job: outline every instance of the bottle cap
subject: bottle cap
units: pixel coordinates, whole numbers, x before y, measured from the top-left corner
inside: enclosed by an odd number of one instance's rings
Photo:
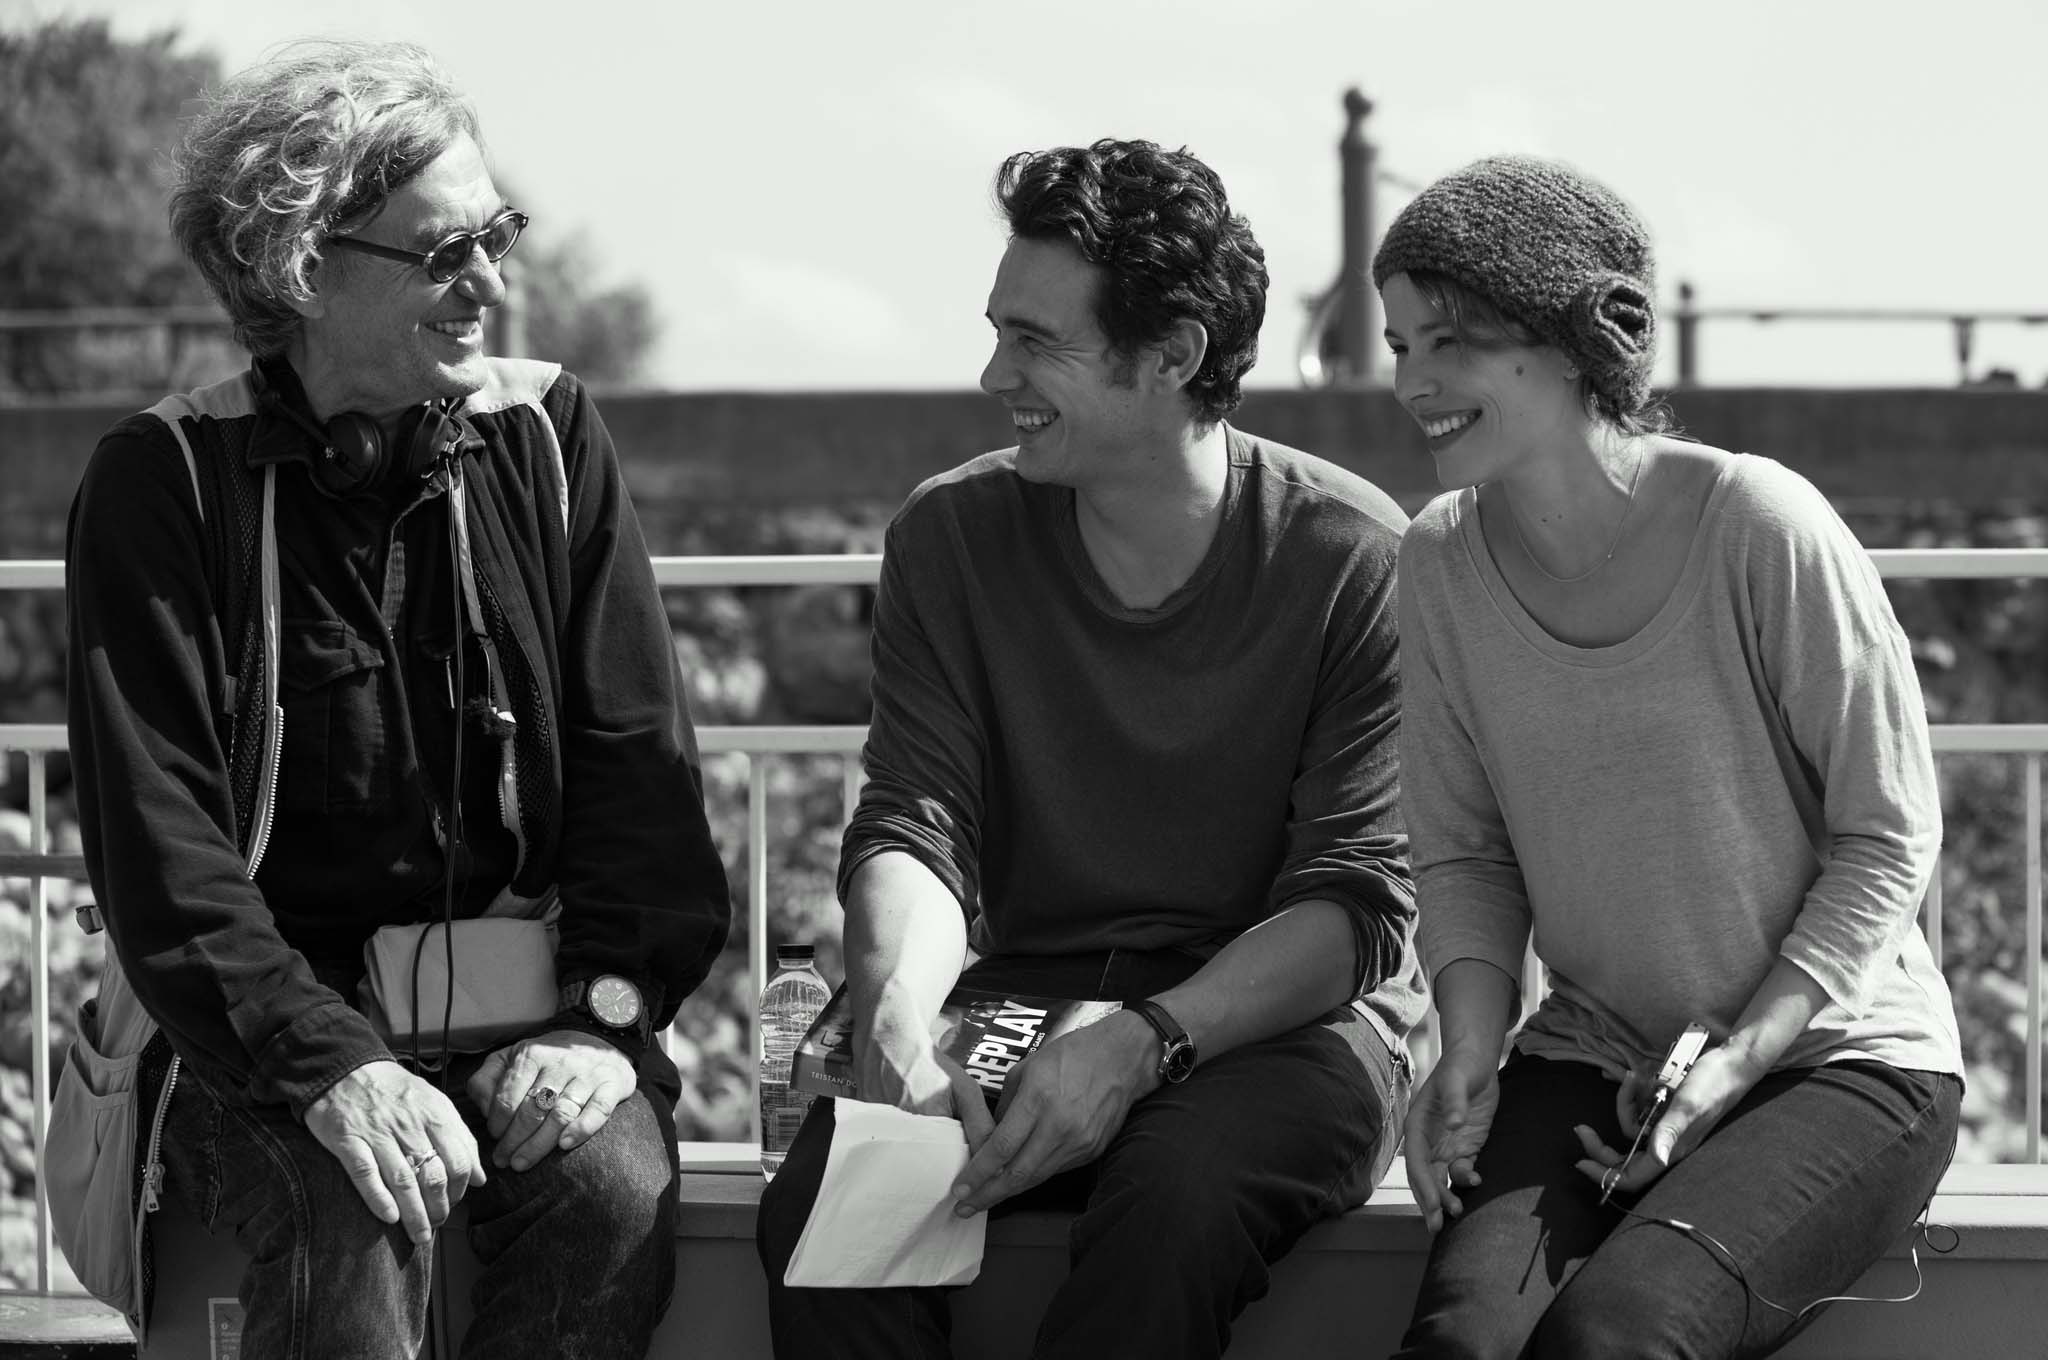
[[[781,944],[776,947],[776,961],[778,966],[805,966],[811,964],[816,956],[813,944]]]

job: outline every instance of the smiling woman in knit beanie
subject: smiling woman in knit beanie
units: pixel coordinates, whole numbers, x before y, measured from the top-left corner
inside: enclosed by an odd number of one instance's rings
[[[1409,528],[1399,558],[1403,800],[1416,882],[1418,937],[1441,1021],[1442,1056],[1414,1098],[1405,1126],[1407,1176],[1435,1240],[1402,1356],[1757,1356],[1778,1348],[1823,1301],[1845,1296],[1931,1197],[1957,1137],[1961,1062],[1952,1002],[1914,918],[1937,855],[1941,820],[1921,697],[1906,640],[1862,548],[1815,487],[1777,462],[1674,437],[1649,388],[1656,330],[1652,247],[1639,216],[1603,185],[1554,160],[1495,156],[1432,183],[1395,218],[1375,259],[1400,401],[1418,423],[1446,488]],[[1501,1064],[1531,941],[1549,983]],[[1694,1023],[1707,1037],[1696,1063],[1664,1083],[1668,1053]]]
[[[1633,211],[1606,188],[1557,162],[1505,156],[1483,160],[1432,185],[1396,218],[1373,262],[1375,287],[1398,273],[1438,275],[1483,298],[1539,338],[1571,356],[1600,410],[1617,419],[1639,415],[1648,403],[1656,327],[1653,303],[1654,267],[1648,234]]]

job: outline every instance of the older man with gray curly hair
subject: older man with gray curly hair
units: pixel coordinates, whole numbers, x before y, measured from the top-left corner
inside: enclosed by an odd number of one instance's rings
[[[726,877],[705,821],[698,754],[664,613],[609,436],[581,383],[554,365],[488,355],[485,316],[506,297],[499,266],[528,223],[493,183],[475,112],[424,52],[404,45],[300,44],[214,92],[183,144],[170,220],[253,358],[248,371],[125,420],[102,439],[83,476],[69,531],[70,728],[87,865],[115,958],[85,1042],[114,1033],[124,1006],[161,1029],[144,1053],[143,1128],[162,1127],[138,1183],[163,1189],[247,1251],[245,1352],[265,1356],[417,1355],[425,1339],[433,1235],[461,1200],[482,1271],[464,1354],[613,1357],[644,1352],[673,1285],[676,1070],[652,1039],[709,971],[730,921]]]

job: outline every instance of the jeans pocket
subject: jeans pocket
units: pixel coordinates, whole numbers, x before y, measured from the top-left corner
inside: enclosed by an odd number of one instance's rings
[[[288,810],[315,813],[367,806],[377,799],[376,774],[384,763],[384,721],[380,688],[385,661],[377,649],[339,620],[285,620],[281,642],[280,675],[284,717],[283,766],[280,774],[282,803]]]

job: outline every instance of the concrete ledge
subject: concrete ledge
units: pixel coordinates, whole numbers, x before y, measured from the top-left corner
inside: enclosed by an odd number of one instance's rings
[[[1908,1305],[1842,1304],[1831,1307],[1781,1354],[1800,1360],[1923,1360],[1937,1355],[2018,1356],[2038,1333],[2039,1300],[2048,1293],[2048,1166],[1963,1166],[1951,1168],[1933,1205],[1932,1222],[1954,1229],[1957,1245],[1945,1255],[1921,1248],[1922,1294]],[[1398,1161],[1369,1203],[1312,1230],[1273,1272],[1269,1294],[1244,1313],[1232,1339],[1231,1360],[1333,1356],[1364,1360],[1393,1352],[1408,1318],[1429,1244]],[[685,1148],[678,1297],[657,1338],[654,1356],[712,1354],[745,1360],[769,1357],[765,1289],[752,1239],[762,1181],[751,1159],[711,1147]],[[991,1360],[1024,1360],[1039,1316],[1065,1274],[1068,1215],[1032,1211],[990,1220],[984,1274],[953,1299],[955,1354]],[[1906,1295],[1914,1284],[1910,1237],[1897,1243],[1851,1292],[1879,1296]]]
[[[1933,1205],[1932,1221],[1956,1232],[1956,1246],[1945,1254],[1921,1248],[1922,1296],[1909,1305],[1843,1304],[1830,1308],[1782,1354],[1801,1360],[1919,1360],[1935,1356],[2019,1356],[2038,1343],[2042,1299],[2048,1296],[2048,1166],[1962,1166],[1951,1168]],[[1398,1163],[1369,1203],[1311,1231],[1272,1274],[1270,1291],[1240,1318],[1230,1350],[1232,1360],[1334,1356],[1365,1360],[1391,1353],[1408,1318],[1429,1245]],[[684,1145],[677,1293],[649,1356],[766,1360],[770,1356],[765,1286],[752,1238],[762,1182],[752,1149],[738,1145]],[[956,1354],[978,1360],[1023,1360],[1044,1306],[1066,1274],[1068,1215],[1032,1211],[991,1220],[984,1272],[953,1301]],[[159,1311],[147,1355],[206,1360],[207,1298],[234,1295],[240,1259],[229,1238],[210,1239],[192,1220],[170,1215],[159,1223]],[[0,1294],[0,1357],[128,1355],[125,1326],[112,1310],[76,1297]],[[1851,1292],[1899,1296],[1914,1288],[1909,1239],[1900,1241]],[[466,1327],[474,1264],[456,1236],[447,1255],[453,1324]]]
[[[0,1294],[0,1356],[13,1360],[90,1360],[134,1355],[133,1341],[127,1325],[116,1311],[84,1296],[29,1293]]]
[[[1941,1259],[2048,1261],[2048,1165],[1961,1165],[1950,1167],[1935,1201],[1931,1222],[1956,1229],[1959,1242]],[[727,1153],[720,1144],[685,1144],[679,1235],[685,1239],[752,1238],[762,1182],[753,1156]],[[1397,1159],[1368,1203],[1308,1232],[1295,1252],[1426,1252],[1430,1242],[1408,1189],[1402,1160]],[[988,1241],[1002,1247],[1065,1247],[1068,1215],[1032,1211],[991,1219]],[[1896,1243],[1886,1259],[1908,1260],[1909,1241]]]

